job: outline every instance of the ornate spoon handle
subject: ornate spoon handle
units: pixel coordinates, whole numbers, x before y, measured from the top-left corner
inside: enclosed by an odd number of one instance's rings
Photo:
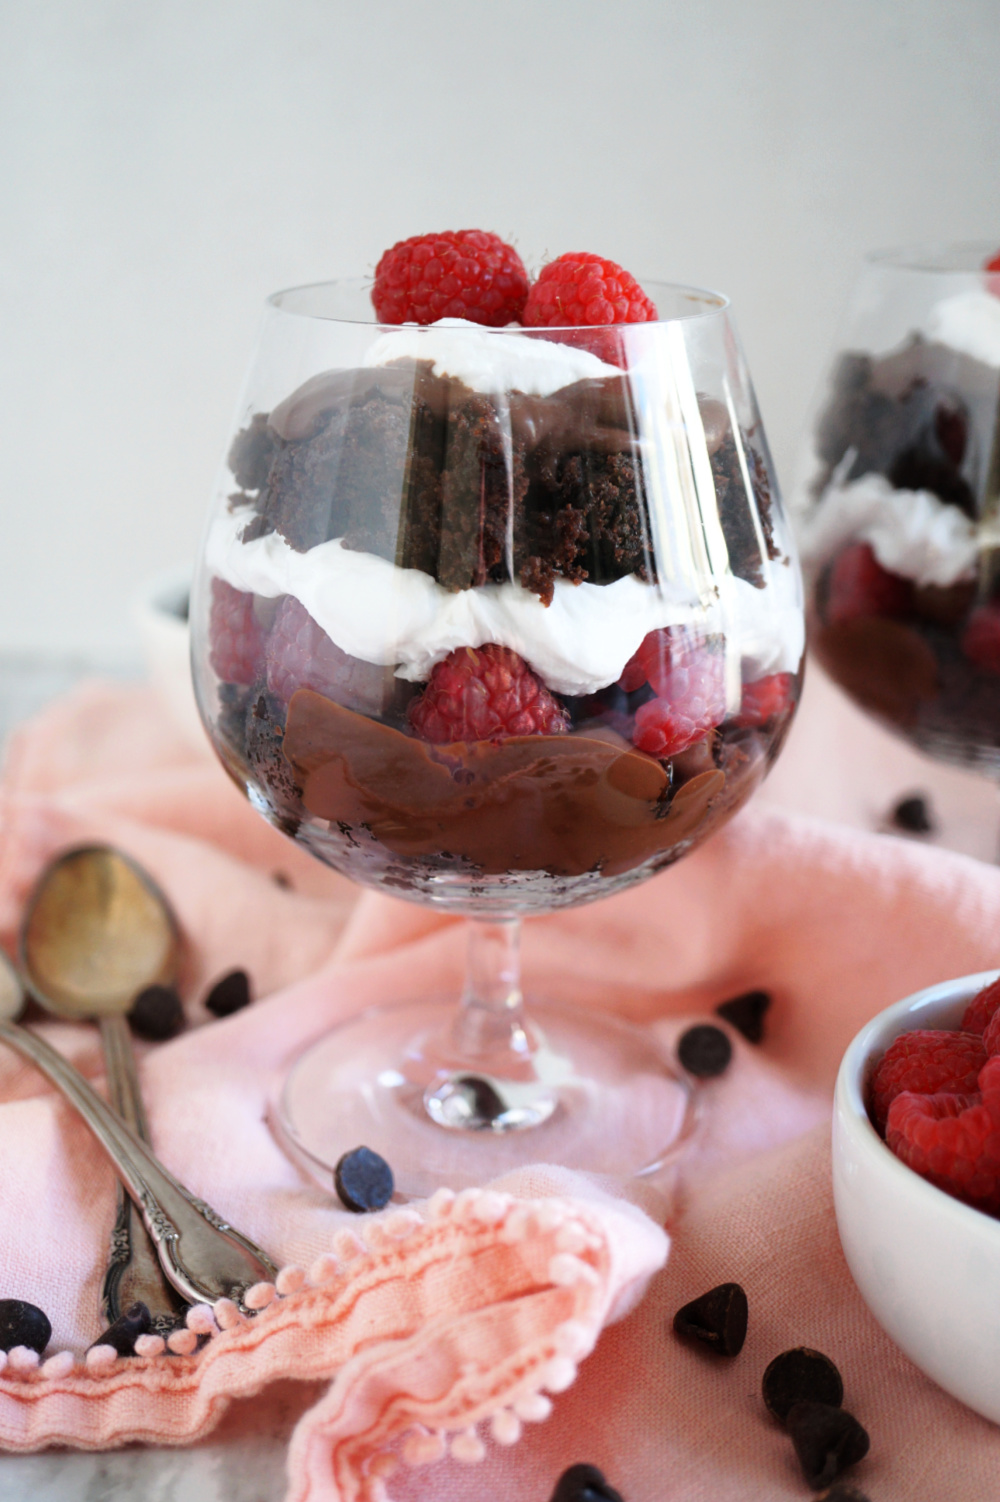
[[[265,1253],[247,1238],[224,1222],[208,1205],[192,1196],[160,1163],[96,1093],[74,1067],[41,1038],[12,1022],[0,1022],[0,1038],[28,1059],[69,1099],[106,1151],[129,1194],[139,1208],[168,1281],[187,1301],[211,1303],[226,1296],[241,1304],[248,1288],[259,1281],[273,1280],[277,1270]]]
[[[165,1336],[181,1322],[187,1303],[167,1281],[156,1249],[142,1223],[140,1212],[120,1182],[117,1191],[117,1211],[111,1237],[110,1252],[102,1285],[101,1298],[106,1319],[110,1325],[137,1300],[143,1302],[150,1310],[152,1332]],[[120,1013],[103,1016],[99,1023],[104,1052],[110,1105],[143,1143],[151,1143],[127,1022]]]

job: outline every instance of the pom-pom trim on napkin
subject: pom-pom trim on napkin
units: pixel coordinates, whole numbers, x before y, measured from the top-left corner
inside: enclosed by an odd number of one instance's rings
[[[259,1312],[249,1318],[229,1299],[190,1307],[184,1324],[167,1337],[140,1336],[134,1357],[119,1357],[111,1346],[96,1345],[82,1359],[65,1350],[40,1363],[34,1352],[11,1351],[0,1365],[0,1445],[22,1451],[60,1442],[99,1449],[134,1441],[171,1442],[200,1438],[216,1424],[229,1401],[254,1394],[274,1380],[334,1378],[326,1395],[302,1419],[292,1441],[290,1502],[385,1502],[387,1478],[398,1464],[423,1465],[447,1454],[469,1465],[483,1460],[487,1436],[500,1445],[516,1444],[525,1424],[544,1421],[552,1410],[552,1395],[568,1389],[606,1321],[636,1281],[642,1285],[666,1257],[666,1235],[627,1206],[552,1199],[522,1200],[489,1189],[439,1190],[422,1209],[397,1209],[334,1235],[332,1247],[306,1269],[294,1263],[247,1292],[246,1304]],[[385,1298],[393,1281],[406,1282],[405,1298]],[[385,1452],[398,1441],[402,1462]]]

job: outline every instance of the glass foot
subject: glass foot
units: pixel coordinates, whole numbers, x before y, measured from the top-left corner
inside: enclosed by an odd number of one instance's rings
[[[454,1041],[455,1001],[442,1000],[371,1009],[332,1031],[300,1057],[286,1081],[278,1109],[279,1132],[294,1155],[324,1187],[331,1188],[333,1169],[342,1154],[362,1144],[381,1154],[392,1166],[400,1199],[424,1198],[443,1185],[456,1189],[483,1183],[528,1163],[550,1163],[620,1180],[655,1175],[677,1156],[695,1125],[693,1089],[647,1030],[590,1009],[531,1002],[524,1051],[509,1056],[509,1066],[496,1073],[496,1054],[490,1055],[490,1070],[479,1073],[467,1055],[460,1058]]]

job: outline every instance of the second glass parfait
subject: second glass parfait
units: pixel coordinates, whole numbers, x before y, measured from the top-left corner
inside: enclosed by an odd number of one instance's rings
[[[318,858],[364,884],[472,920],[465,997],[400,1002],[346,1022],[304,1056],[288,1081],[282,1104],[284,1132],[309,1164],[323,1172],[360,1142],[389,1159],[405,1194],[483,1179],[525,1161],[550,1161],[616,1175],[655,1171],[691,1124],[689,1087],[645,1031],[584,1007],[522,1004],[516,943],[520,918],[616,893],[677,861],[748,800],[778,751],[798,699],[803,643],[801,589],[756,407],[723,297],[689,288],[646,284],[659,321],[599,329],[492,329],[455,320],[424,327],[375,325],[361,282],[299,288],[273,297],[208,532],[192,607],[196,689],[205,722],[222,761],[258,811]]]

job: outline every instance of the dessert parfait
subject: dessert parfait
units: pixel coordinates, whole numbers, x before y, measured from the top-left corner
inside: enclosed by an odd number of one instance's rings
[[[1000,259],[976,246],[877,256],[869,264],[851,324],[815,428],[806,481],[799,496],[801,550],[810,587],[810,640],[821,663],[861,706],[932,754],[995,769],[1000,763]]]
[[[273,823],[345,874],[443,907],[523,913],[604,895],[673,862],[748,799],[777,752],[798,699],[803,645],[800,587],[752,394],[720,298],[685,288],[642,289],[620,269],[595,257],[560,257],[531,285],[515,252],[491,235],[469,232],[403,242],[380,261],[373,290],[358,283],[299,289],[273,298],[263,341],[281,324],[280,359],[259,361],[270,385],[249,390],[209,531],[193,611],[197,689],[203,715],[229,773]],[[450,280],[425,276],[429,260],[459,256]]]

